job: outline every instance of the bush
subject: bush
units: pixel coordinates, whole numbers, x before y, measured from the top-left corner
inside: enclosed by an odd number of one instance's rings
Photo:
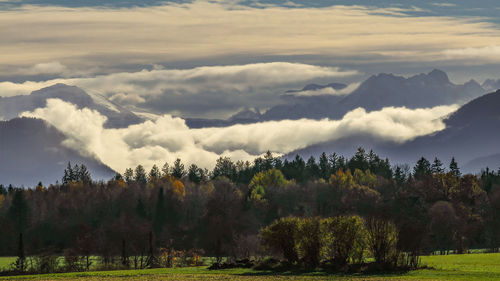
[[[333,218],[329,218],[321,220],[321,235],[323,247],[323,256],[328,260],[332,261],[335,266],[341,267],[351,263],[361,263],[367,244],[367,234],[363,219],[358,216],[340,216]]]
[[[286,218],[282,218],[272,223],[271,225],[260,230],[259,235],[262,244],[265,250],[273,253],[277,253],[281,255],[290,263],[294,263],[298,261],[298,254],[297,252],[295,238],[297,234],[298,228],[299,219],[294,217],[288,217]]]
[[[399,258],[399,253],[397,249],[398,236],[398,232],[395,224],[390,221],[373,217],[366,219],[366,227],[369,247],[374,257],[376,263],[384,267],[389,266],[393,267],[396,266]]]
[[[306,267],[313,268],[319,265],[320,257],[321,244],[320,233],[320,218],[305,218],[298,221],[298,228],[296,234],[296,247],[303,263]]]
[[[40,274],[47,273],[52,273],[60,271],[59,267],[59,263],[58,256],[49,253],[47,254],[42,254],[32,257],[33,265],[33,269],[36,273]]]
[[[74,249],[66,249],[64,252],[64,260],[65,270],[69,272],[82,271],[86,270],[86,258],[82,256],[78,255]]]

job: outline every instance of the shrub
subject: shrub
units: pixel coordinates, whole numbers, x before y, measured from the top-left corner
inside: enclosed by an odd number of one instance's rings
[[[366,220],[366,227],[369,247],[374,257],[376,263],[383,266],[396,266],[398,261],[399,253],[397,249],[398,233],[395,224],[390,221],[373,217],[371,217]]]
[[[321,235],[323,247],[323,255],[327,260],[331,260],[335,266],[344,266],[350,263],[361,263],[367,244],[367,236],[366,229],[364,225],[364,220],[358,216],[340,216],[333,218],[329,218],[321,220]]]
[[[288,217],[277,220],[270,225],[260,230],[259,236],[262,244],[265,249],[269,251],[281,254],[289,263],[293,263],[298,261],[298,254],[296,248],[295,237],[298,231],[298,227],[299,219],[294,217]]]
[[[320,232],[320,218],[305,218],[298,221],[298,228],[296,234],[296,247],[302,262],[303,262],[306,267],[314,268],[319,265],[321,245]]]
[[[33,269],[36,273],[40,274],[47,273],[51,273],[58,272],[59,270],[59,265],[58,256],[48,253],[46,254],[41,254],[33,257]]]

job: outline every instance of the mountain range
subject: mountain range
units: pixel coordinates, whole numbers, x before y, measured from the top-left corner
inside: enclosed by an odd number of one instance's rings
[[[406,78],[406,77],[383,73],[371,76],[350,93],[341,94],[293,95],[300,92],[311,92],[318,91],[328,88],[338,91],[346,89],[347,85],[340,83],[332,83],[325,85],[310,84],[299,90],[291,90],[282,95],[285,104],[273,106],[262,114],[248,119],[239,119],[235,122],[233,116],[227,120],[209,119],[185,119],[189,127],[196,128],[215,126],[226,126],[238,123],[252,123],[258,121],[265,121],[290,119],[294,120],[303,118],[318,119],[328,118],[337,120],[355,108],[362,107],[369,111],[378,110],[387,106],[414,108],[432,107],[440,105],[463,104],[495,88],[500,81],[490,80],[485,80],[484,87],[473,79],[463,84],[455,84],[451,82],[447,74],[440,70],[435,69],[428,73],[423,73]]]
[[[23,112],[28,111],[32,111],[37,108],[46,107],[46,99],[57,98],[73,104],[80,108],[88,108],[99,112],[108,118],[105,126],[109,128],[125,127],[132,124],[140,123],[144,120],[129,110],[113,102],[98,94],[90,94],[77,87],[63,84],[56,84],[33,92],[29,95],[23,95],[8,97],[0,97],[0,119],[8,120],[17,117]]]
[[[340,83],[331,83],[326,85],[310,84],[301,89],[288,91],[282,95],[287,104],[275,106],[264,112],[254,108],[247,108],[227,119],[201,119],[187,118],[185,123],[192,128],[225,126],[274,120],[309,118],[316,119],[330,118],[335,119],[341,118],[347,111],[363,106],[367,111],[376,110],[389,106],[403,106],[409,108],[431,107],[439,105],[463,104],[458,110],[445,118],[446,129],[436,133],[416,138],[408,142],[401,144],[378,140],[362,135],[341,139],[331,142],[314,145],[292,152],[288,156],[299,154],[305,157],[312,155],[318,156],[322,152],[335,152],[345,155],[351,155],[359,145],[373,150],[382,156],[387,157],[394,163],[404,163],[413,164],[419,157],[424,156],[430,159],[436,156],[445,162],[454,156],[465,171],[475,172],[487,166],[493,169],[500,168],[500,90],[483,96],[485,92],[500,86],[500,80],[487,80],[481,85],[473,80],[461,85],[452,83],[444,71],[434,70],[428,73],[412,76],[407,78],[390,74],[380,74],[371,76],[350,93],[336,94],[314,94],[315,91],[335,93],[347,89],[348,85]],[[79,88],[62,84],[57,84],[34,92],[28,95],[0,98],[0,117],[9,121],[0,121],[0,183],[32,186],[38,182],[53,183],[61,178],[62,172],[69,161],[76,164],[86,164],[95,179],[109,179],[115,172],[94,157],[84,156],[62,144],[66,137],[63,133],[41,120],[26,118],[15,118],[21,113],[45,106],[48,98],[58,98],[74,104],[79,108],[90,108],[109,118],[105,126],[109,128],[120,128],[145,121],[144,115],[138,114],[97,94],[89,94]],[[308,95],[300,95],[305,91]]]

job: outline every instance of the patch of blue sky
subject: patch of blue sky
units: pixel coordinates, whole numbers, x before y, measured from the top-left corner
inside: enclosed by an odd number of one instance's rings
[[[258,8],[263,8],[273,5],[291,8],[312,7],[316,8],[327,7],[335,5],[342,5],[351,6],[356,5],[377,8],[400,8],[404,14],[415,16],[446,16],[481,17],[488,18],[488,21],[500,23],[500,17],[497,16],[500,11],[500,1],[496,0],[477,0],[473,1],[467,0],[424,0],[420,1],[410,0],[400,0],[396,1],[380,0],[317,0],[313,1],[309,0],[224,0],[228,2],[238,2],[239,4]],[[0,9],[5,9],[18,7],[24,5],[33,5],[75,7],[102,7],[117,8],[140,7],[161,5],[167,3],[187,3],[194,0],[91,0],[0,0]],[[216,2],[221,0],[206,0]]]

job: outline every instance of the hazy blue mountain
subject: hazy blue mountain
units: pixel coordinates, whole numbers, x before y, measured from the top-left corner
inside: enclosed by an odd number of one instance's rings
[[[472,80],[462,85],[457,85],[452,83],[445,72],[436,69],[426,74],[420,74],[407,78],[390,74],[379,74],[371,77],[361,84],[359,88],[339,102],[339,109],[344,111],[358,107],[362,107],[368,110],[377,110],[389,106],[404,106],[408,108],[418,108],[459,103],[462,104],[485,93],[483,88],[476,81]]]
[[[97,94],[90,95],[78,87],[61,84],[57,84],[33,92],[29,95],[24,95],[9,97],[0,97],[0,117],[6,120],[18,117],[19,114],[25,111],[31,111],[37,108],[46,107],[46,100],[52,98],[57,98],[76,105],[79,108],[89,108],[95,110],[109,118],[104,126],[113,128],[120,127],[125,127],[129,125],[142,122],[142,119],[127,109],[116,104]]]
[[[460,85],[451,82],[446,73],[440,70],[435,69],[430,72],[416,75],[406,78],[406,77],[383,73],[372,76],[360,84],[358,88],[348,95],[295,95],[298,93],[308,91],[316,91],[328,88],[339,90],[346,88],[347,84],[337,83],[331,83],[326,85],[310,84],[299,90],[288,90],[282,96],[284,104],[274,106],[262,114],[251,113],[251,117],[248,111],[239,112],[227,120],[219,119],[187,118],[186,123],[191,128],[228,126],[236,124],[245,124],[263,121],[291,119],[295,120],[303,118],[316,119],[328,118],[333,119],[340,119],[348,112],[359,107],[364,108],[368,111],[378,110],[389,106],[413,108],[424,108],[442,105],[463,104],[487,92],[475,79]]]
[[[488,91],[495,91],[499,89],[500,89],[500,79],[496,80],[492,79],[488,79],[484,81],[482,85],[483,88]]]
[[[436,69],[426,74],[419,74],[408,78],[384,73],[372,76],[360,84],[358,88],[348,95],[344,96],[331,96],[333,95],[303,97],[295,100],[290,104],[275,106],[263,114],[263,120],[275,120],[309,118],[318,119],[325,118],[338,119],[355,108],[362,107],[369,111],[377,110],[389,106],[413,108],[432,107],[440,105],[462,104],[486,92],[474,79],[460,86],[452,83],[445,72]]]
[[[500,90],[475,99],[464,105],[444,120],[447,126],[444,130],[430,135],[419,137],[411,141],[401,144],[378,140],[362,135],[342,139],[312,146],[290,153],[287,157],[299,154],[305,157],[312,155],[317,156],[324,151],[329,153],[336,152],[347,156],[352,155],[360,145],[368,150],[372,149],[383,157],[387,157],[394,163],[403,163],[414,164],[418,158],[423,156],[431,160],[436,156],[447,164],[452,157],[456,158],[462,168],[467,172],[477,172],[482,168],[488,167],[497,170],[500,166],[500,119]]]
[[[73,164],[84,164],[89,170],[94,179],[109,179],[114,175],[114,171],[99,161],[89,157],[83,157],[77,152],[62,145],[62,141],[66,139],[65,135],[52,126],[48,125],[45,121],[39,119],[27,118],[18,118],[8,121],[0,121],[0,184],[8,184],[30,186],[34,186],[40,181],[45,184],[55,183],[58,179],[60,183],[64,171],[69,161]]]

